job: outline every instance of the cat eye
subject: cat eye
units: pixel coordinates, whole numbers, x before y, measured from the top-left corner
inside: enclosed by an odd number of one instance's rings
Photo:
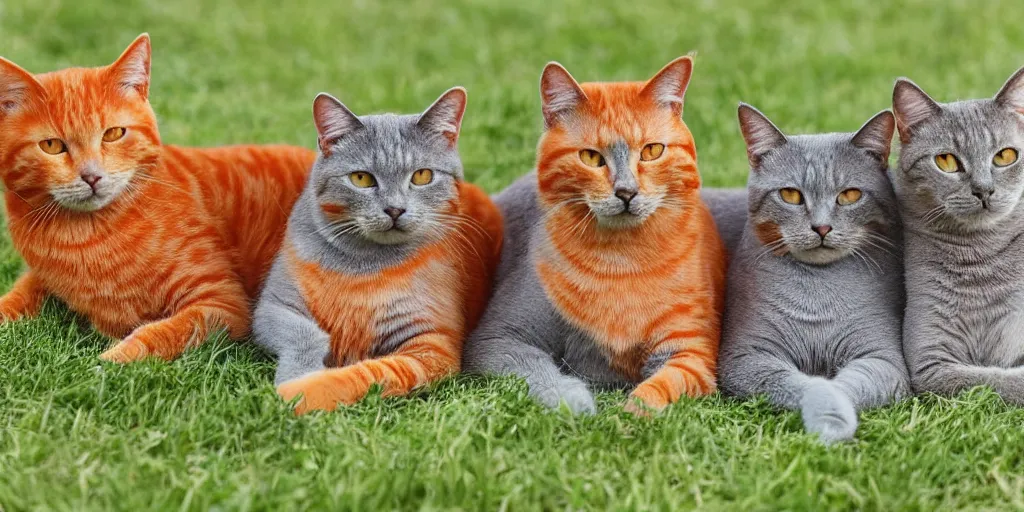
[[[44,140],[39,143],[39,147],[46,153],[51,155],[55,155],[63,153],[67,151],[66,144],[62,140],[54,138],[55,139],[50,139]]]
[[[960,164],[956,157],[952,154],[947,153],[945,154],[936,155],[935,160],[936,165],[942,172],[949,173],[953,173],[960,170]]]
[[[999,167],[1005,167],[1017,161],[1018,157],[1018,152],[1012,148],[1004,148],[995,155],[993,159],[994,164]]]
[[[785,202],[789,204],[799,205],[804,203],[804,199],[801,192],[799,190],[791,188],[784,188],[780,190],[780,196],[783,200]]]
[[[412,183],[419,186],[426,185],[432,182],[434,177],[432,170],[428,169],[419,169],[413,173],[411,180]]]
[[[114,127],[116,128],[111,128],[105,131],[102,138],[103,142],[113,142],[123,138],[126,133],[126,129],[122,127]]]
[[[842,191],[837,197],[837,203],[844,206],[853,204],[859,201],[862,196],[862,192],[858,189],[852,188]]]
[[[357,188],[368,188],[376,186],[377,182],[372,174],[365,172],[354,172],[349,175],[350,182]]]
[[[606,163],[604,157],[598,152],[593,150],[586,149],[579,151],[579,159],[585,164],[592,167],[603,167]]]
[[[642,161],[650,161],[659,158],[662,154],[665,148],[664,144],[656,143],[651,143],[653,144],[648,144],[642,149],[640,157]]]

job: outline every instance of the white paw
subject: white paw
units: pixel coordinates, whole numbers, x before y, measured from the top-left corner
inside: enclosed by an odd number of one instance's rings
[[[830,381],[821,378],[806,388],[801,401],[802,416],[807,431],[817,434],[822,442],[826,444],[831,444],[852,439],[856,431],[858,423],[856,411],[850,399]]]
[[[583,381],[570,377],[563,377],[547,385],[531,387],[531,394],[539,403],[551,408],[557,408],[564,403],[573,414],[596,414],[596,405],[592,394]]]

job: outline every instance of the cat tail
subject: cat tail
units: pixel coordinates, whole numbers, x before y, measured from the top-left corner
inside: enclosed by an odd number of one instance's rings
[[[316,410],[333,410],[339,405],[351,405],[364,398],[374,384],[381,384],[383,396],[398,396],[407,394],[414,389],[439,379],[447,375],[457,373],[460,365],[461,335],[453,331],[437,331],[420,335],[408,341],[390,355],[379,359],[366,360],[349,366],[321,370],[293,380],[285,382],[278,387],[278,394],[287,401],[299,398],[295,410],[300,414]]]

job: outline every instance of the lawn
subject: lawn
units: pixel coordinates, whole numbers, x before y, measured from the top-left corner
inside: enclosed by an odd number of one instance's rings
[[[865,414],[855,443],[826,448],[804,433],[797,413],[778,413],[762,401],[740,403],[717,396],[680,402],[652,420],[636,419],[620,411],[624,394],[599,395],[600,414],[586,418],[544,410],[529,400],[524,384],[513,379],[452,378],[402,400],[374,397],[335,413],[294,417],[271,386],[273,363],[251,346],[216,339],[171,364],[152,361],[123,367],[97,361],[108,342],[55,301],[40,318],[0,326],[0,510],[47,509],[484,509],[826,509],[1024,509],[1024,410],[1010,407],[982,388],[951,399],[926,396]],[[468,177],[495,192],[531,168],[541,125],[537,80],[545,62],[558,59],[580,80],[645,80],[675,57],[696,49],[698,55],[684,115],[696,140],[706,184],[741,186],[748,168],[734,113],[738,100],[754,103],[788,132],[851,131],[889,103],[894,78],[907,75],[940,100],[990,96],[1024,60],[1019,1],[863,2],[702,0],[641,2],[448,0],[443,2],[333,1],[209,0],[36,1],[0,1],[0,54],[35,72],[111,63],[139,32],[150,32],[154,47],[152,101],[167,143],[198,145],[255,142],[315,145],[309,105],[317,92],[329,91],[358,113],[422,110],[444,90],[459,83],[469,90],[469,104],[460,145]],[[0,238],[0,284],[6,290],[22,266],[6,235]]]

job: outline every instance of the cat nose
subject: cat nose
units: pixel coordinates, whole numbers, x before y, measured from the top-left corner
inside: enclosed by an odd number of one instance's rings
[[[819,234],[821,238],[825,238],[827,234],[832,231],[832,227],[829,225],[822,225],[818,226],[812,226],[812,229]]]
[[[406,210],[401,208],[390,207],[386,207],[384,210],[386,214],[390,216],[393,221],[397,221],[400,216],[406,212]]]
[[[626,189],[615,189],[615,196],[621,200],[625,205],[628,208],[630,201],[637,195],[637,191]]]
[[[988,209],[991,196],[993,192],[990,190],[977,190],[972,193],[976,197],[980,200],[984,209]]]
[[[81,179],[86,182],[94,191],[97,183],[102,179],[102,175],[99,174],[92,171],[82,171],[80,174]]]

